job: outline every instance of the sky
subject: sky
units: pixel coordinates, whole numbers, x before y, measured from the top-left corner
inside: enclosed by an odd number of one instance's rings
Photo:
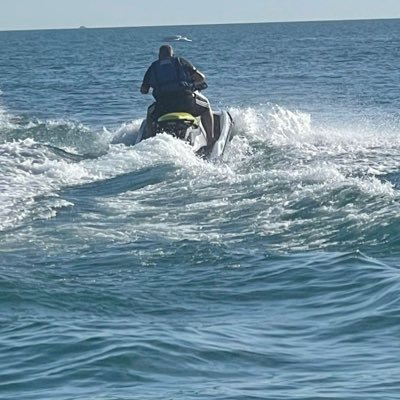
[[[197,2],[185,0],[0,0],[0,30],[48,29],[55,28],[75,28],[83,25],[89,27],[107,27],[204,24],[260,22],[301,21],[326,20],[400,18],[400,0],[201,0]]]

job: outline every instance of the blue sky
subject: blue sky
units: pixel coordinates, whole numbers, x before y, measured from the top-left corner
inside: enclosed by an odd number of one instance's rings
[[[214,23],[293,21],[343,19],[400,18],[400,0],[200,0],[196,6],[194,1],[174,0],[0,0],[0,30],[27,29],[72,28],[82,25],[90,27],[169,25],[201,24]]]

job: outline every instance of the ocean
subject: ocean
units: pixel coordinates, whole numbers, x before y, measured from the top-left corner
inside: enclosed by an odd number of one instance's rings
[[[219,25],[0,32],[0,400],[253,399],[289,400],[340,399],[400,399],[400,20]],[[180,34],[192,41],[172,41],[176,54],[189,60],[207,76],[208,88],[205,92],[214,109],[228,109],[234,118],[233,137],[222,159],[210,163],[196,156],[187,144],[164,133],[134,146],[125,145],[137,132],[152,98],[138,93],[143,75],[167,37]]]

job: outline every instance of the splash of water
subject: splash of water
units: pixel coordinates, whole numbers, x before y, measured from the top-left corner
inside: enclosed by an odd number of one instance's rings
[[[164,134],[132,146],[124,146],[126,138],[137,135],[141,120],[136,120],[99,134],[102,141],[107,143],[108,152],[96,157],[74,158],[31,139],[4,143],[0,148],[0,159],[2,163],[1,200],[4,205],[1,229],[10,229],[31,219],[54,217],[60,208],[73,206],[72,199],[62,199],[62,189],[98,182],[99,191],[103,182],[122,176],[116,187],[112,186],[110,195],[96,201],[109,213],[110,222],[125,215],[128,211],[149,214],[142,222],[136,218],[134,232],[129,220],[115,231],[116,237],[129,239],[139,232],[158,232],[175,240],[185,237],[189,239],[200,238],[199,227],[207,227],[207,240],[238,240],[244,232],[252,232],[258,236],[271,238],[270,248],[287,249],[303,249],[338,245],[345,240],[349,243],[371,243],[386,234],[380,228],[383,224],[394,225],[398,217],[395,205],[399,199],[397,188],[385,177],[390,171],[392,178],[400,155],[400,143],[389,126],[384,130],[375,131],[369,126],[326,126],[314,123],[310,115],[276,106],[232,110],[235,124],[233,139],[227,148],[224,159],[216,163],[209,163],[197,157],[186,143]],[[131,193],[130,177],[123,177],[130,173],[133,179],[144,182]],[[230,221],[236,213],[240,218],[236,220],[235,231],[229,232]],[[171,222],[171,212],[181,214],[183,210],[183,216]],[[59,123],[48,123],[49,131],[59,128]],[[206,213],[209,219],[193,226],[194,221],[200,221]],[[179,204],[172,203],[170,198],[180,198]],[[244,210],[249,210],[246,218],[242,218]],[[160,225],[159,218],[164,218],[165,222]],[[43,198],[51,199],[43,204]]]

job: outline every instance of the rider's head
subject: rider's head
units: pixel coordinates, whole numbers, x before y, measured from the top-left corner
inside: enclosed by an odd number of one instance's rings
[[[172,46],[168,45],[162,45],[159,50],[159,59],[161,59],[168,58],[173,56],[173,50]]]

